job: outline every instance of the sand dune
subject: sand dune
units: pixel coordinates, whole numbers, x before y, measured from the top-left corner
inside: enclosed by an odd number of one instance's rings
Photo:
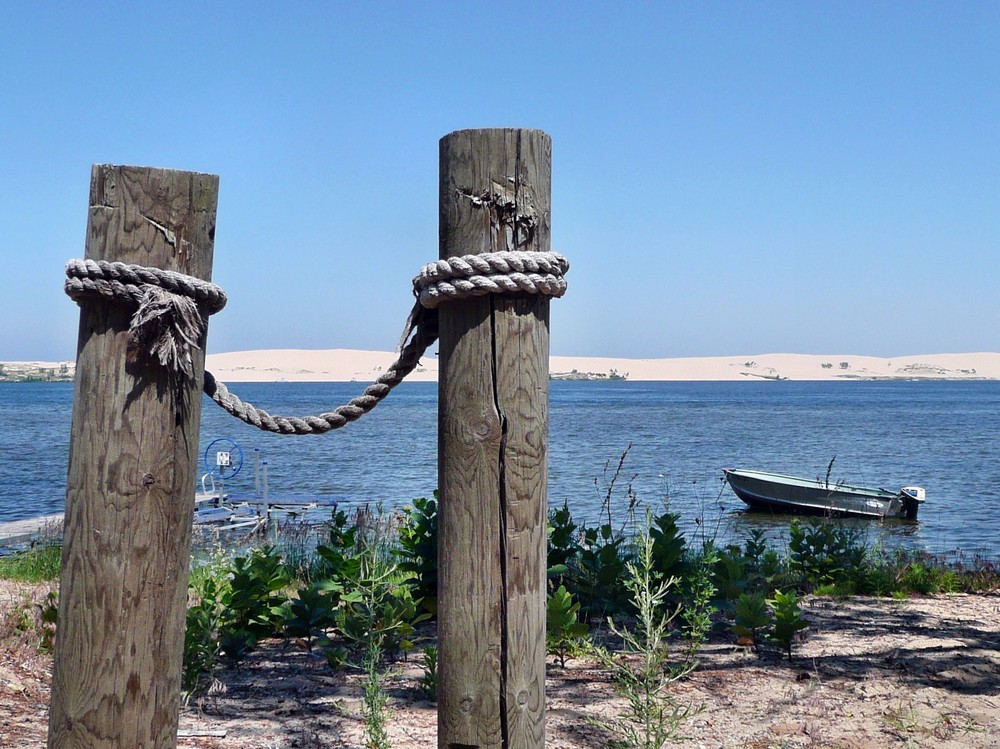
[[[957,380],[1000,379],[1000,353],[934,354],[885,358],[855,355],[764,354],[740,356],[652,359],[552,356],[549,369],[556,378],[607,379],[617,376],[633,381],[714,381],[799,380],[942,379]],[[289,350],[285,349],[209,354],[206,366],[222,381],[370,381],[382,374],[394,358],[393,353],[342,349],[318,350]],[[408,380],[431,381],[437,379],[438,361],[436,355],[428,354]]]
[[[874,380],[879,379],[1000,380],[1000,352],[932,354],[884,358],[856,355],[767,354],[715,357],[645,359],[552,356],[549,369],[555,379],[621,380],[635,381]],[[383,373],[396,356],[391,352],[339,349],[317,350],[275,349],[212,354],[207,357],[207,367],[223,382],[328,382],[347,381],[370,382]],[[41,379],[73,379],[73,362],[2,362],[0,380]],[[407,379],[411,381],[435,381],[438,375],[438,357],[429,352]]]

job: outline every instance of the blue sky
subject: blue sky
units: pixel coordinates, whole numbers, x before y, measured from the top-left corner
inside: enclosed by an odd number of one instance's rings
[[[91,5],[0,1],[0,252],[7,275],[0,298],[0,360],[74,358],[78,311],[61,290],[65,260],[83,255],[91,163],[136,164],[215,173],[221,177],[213,278],[230,294],[229,306],[210,322],[209,352],[275,348],[393,348],[410,304],[409,279],[437,253],[438,139],[457,128],[540,127],[553,137],[552,242],[572,263],[569,294],[552,306],[553,354],[652,357],[761,354],[775,352],[899,355],[1000,350],[1000,4],[984,2],[531,3],[160,3]]]

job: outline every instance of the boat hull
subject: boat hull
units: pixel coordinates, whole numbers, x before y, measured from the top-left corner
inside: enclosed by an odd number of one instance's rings
[[[736,495],[752,508],[774,512],[883,519],[888,518],[916,519],[920,501],[901,491],[897,492],[838,484],[828,484],[824,482],[757,471],[723,469],[724,476]]]

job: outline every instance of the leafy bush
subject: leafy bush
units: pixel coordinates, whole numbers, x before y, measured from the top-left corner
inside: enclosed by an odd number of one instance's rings
[[[416,624],[429,618],[431,614],[418,611],[419,600],[413,598],[410,586],[412,575],[372,551],[366,551],[345,561],[337,576],[321,584],[324,590],[335,592],[340,602],[334,616],[336,630],[352,648],[363,649],[370,642],[376,641],[380,649],[392,655],[399,651],[408,652],[413,649],[412,637]]]
[[[223,593],[221,601],[225,608],[226,625],[235,631],[243,630],[259,638],[281,633],[284,617],[283,608],[289,598],[283,592],[291,582],[290,575],[283,565],[281,556],[270,546],[252,550],[248,556],[233,559],[229,589]]]
[[[559,585],[564,585],[570,578],[570,571],[578,566],[579,555],[582,548],[577,535],[578,526],[573,520],[568,503],[564,501],[563,507],[550,511],[548,525],[547,565],[550,577]]]
[[[682,579],[687,572],[685,560],[686,542],[677,524],[680,515],[669,512],[665,512],[653,518],[649,531],[653,547],[652,551],[654,572],[658,582],[664,582],[672,577]]]
[[[842,582],[846,579],[855,581],[864,577],[866,552],[858,532],[838,523],[827,520],[812,520],[805,527],[795,518],[789,528],[789,553],[791,570],[800,573],[809,584],[818,585]]]
[[[437,610],[438,567],[438,532],[437,491],[434,499],[418,498],[414,499],[412,505],[403,508],[404,520],[399,533],[399,547],[392,552],[400,558],[399,569],[412,575],[414,594],[420,599],[424,608],[433,616]]]
[[[715,556],[714,579],[719,598],[725,601],[737,600],[746,590],[748,583],[746,561],[739,547],[728,547],[717,552]]]
[[[316,641],[326,641],[327,632],[335,623],[336,596],[327,591],[319,584],[313,584],[300,589],[295,597],[290,600],[284,624],[285,635],[297,639],[310,653]]]
[[[203,685],[203,677],[213,675],[220,652],[219,632],[224,608],[222,598],[226,586],[213,576],[204,575],[194,578],[189,590],[189,596],[195,599],[187,608],[182,677],[182,692],[185,699],[198,692]]]

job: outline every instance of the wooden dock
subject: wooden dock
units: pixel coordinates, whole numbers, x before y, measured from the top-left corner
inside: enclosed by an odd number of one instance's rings
[[[0,523],[0,549],[13,546],[29,543],[43,537],[61,536],[61,528],[63,521],[63,512],[41,516],[15,521]]]

